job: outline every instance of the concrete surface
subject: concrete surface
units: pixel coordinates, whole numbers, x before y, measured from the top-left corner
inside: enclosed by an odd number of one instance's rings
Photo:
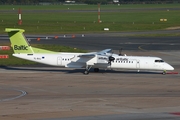
[[[180,74],[171,74],[163,75],[158,72],[153,71],[149,72],[145,71],[136,72],[138,71],[108,70],[102,70],[98,73],[91,72],[88,76],[83,74],[83,69],[75,69],[52,67],[9,67],[0,67],[0,119],[5,120],[71,120],[86,119],[91,120],[124,119],[128,120],[143,119],[166,119],[164,120],[176,119],[176,120],[180,118],[179,116],[169,115],[169,113],[180,112],[180,81]],[[133,54],[142,55],[153,55],[161,57],[166,61],[174,66],[176,72],[180,72],[180,68],[179,61],[180,59],[178,51],[169,51],[171,52],[162,51],[138,52],[126,51],[129,55]],[[27,93],[23,95],[23,91]]]

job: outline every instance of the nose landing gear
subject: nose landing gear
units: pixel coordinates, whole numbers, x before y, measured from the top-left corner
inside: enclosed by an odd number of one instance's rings
[[[162,73],[164,75],[168,74],[167,73],[165,69]]]

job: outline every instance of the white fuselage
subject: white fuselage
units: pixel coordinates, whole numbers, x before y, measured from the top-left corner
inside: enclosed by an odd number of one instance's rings
[[[68,53],[50,54],[24,54],[20,53],[22,54],[13,54],[13,56],[24,59],[28,60],[45,64],[55,66],[61,66],[73,68],[85,68],[87,64],[88,65],[91,66],[94,68],[111,68],[128,69],[147,70],[174,70],[174,68],[170,65],[162,60],[161,58],[157,57],[136,56],[120,56],[116,54],[111,55],[116,59],[113,62],[112,60],[110,65],[108,62],[107,57],[104,57],[96,55],[96,56],[92,58],[84,57],[78,57],[83,53]]]
[[[174,70],[174,68],[170,65],[167,63],[161,60],[163,59],[157,57],[153,57],[137,56],[119,56],[115,57],[115,60],[111,63],[111,67],[114,68],[129,69],[146,70]]]

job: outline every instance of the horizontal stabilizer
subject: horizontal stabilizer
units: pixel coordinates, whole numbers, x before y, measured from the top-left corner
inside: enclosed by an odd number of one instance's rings
[[[25,30],[21,29],[8,28],[7,29],[6,27],[5,32],[16,32],[14,31],[21,32],[25,32]]]

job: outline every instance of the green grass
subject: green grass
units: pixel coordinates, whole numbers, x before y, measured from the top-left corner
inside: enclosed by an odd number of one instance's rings
[[[173,27],[180,26],[180,9],[168,10],[171,8],[180,8],[180,4],[149,4],[141,5],[136,4],[132,5],[101,5],[101,10],[110,10],[105,12],[101,12],[101,17],[102,23],[97,23],[97,18],[98,12],[54,12],[53,10],[57,11],[58,10],[93,10],[97,11],[97,5],[59,5],[39,6],[35,6],[31,5],[31,6],[26,5],[22,6],[8,5],[0,5],[0,34],[8,34],[3,31],[8,27],[11,28],[21,28],[26,30],[25,34],[53,34],[76,33],[91,33],[104,32],[103,29],[108,27],[110,30],[109,32],[134,31],[162,30],[169,27]],[[0,65],[19,65],[36,64],[36,63],[16,58],[12,56],[13,51],[12,50],[8,51],[0,51],[0,54],[8,54],[10,59],[0,59]],[[62,51],[73,52],[71,51],[78,52],[86,52],[77,49],[75,50],[72,48],[63,46],[53,45],[32,45],[39,48],[48,49],[54,51]],[[17,25],[18,19],[18,8],[22,8],[22,18],[23,22],[22,25]],[[175,36],[180,34],[154,34],[154,36]],[[167,22],[160,22],[160,18],[167,19]],[[38,12],[28,11],[29,10],[39,10]],[[149,8],[149,10],[140,10],[144,8]],[[165,8],[163,9],[156,9],[158,8]]]
[[[10,65],[14,66],[19,65],[17,66],[22,65],[29,65],[38,64],[38,63],[26,60],[20,59],[21,58],[17,58],[13,56],[12,57],[13,51],[12,49],[8,51],[0,51],[0,55],[9,55],[9,58],[7,59],[0,59],[0,66],[9,66],[7,65],[11,66]],[[77,52],[82,53],[87,52],[87,51],[79,49],[75,49],[67,46],[53,45],[40,45],[36,44],[38,45],[31,45],[38,48],[40,48],[50,50],[58,52]],[[5,45],[9,45],[7,44],[2,44]]]
[[[101,10],[115,10],[117,11],[101,12],[101,17],[102,23],[97,23],[97,12],[54,12],[51,10],[67,10],[68,8],[71,10],[97,10],[97,5],[61,5],[39,6],[16,6],[12,5],[6,6],[0,6],[0,10],[7,10],[10,12],[1,12],[0,23],[0,34],[5,34],[4,29],[8,27],[13,28],[21,28],[26,30],[26,34],[53,34],[76,33],[85,33],[104,32],[102,28],[108,27],[110,30],[110,32],[131,31],[137,31],[142,30],[140,31],[155,30],[161,30],[170,27],[180,26],[180,10],[174,10],[166,11],[170,8],[180,8],[180,4],[159,4],[161,5],[153,4],[148,4],[146,5],[101,5]],[[18,19],[17,11],[19,7],[22,9],[22,18],[23,22],[22,25],[17,25]],[[43,12],[34,12],[30,11],[28,12],[25,10],[47,10]],[[161,17],[167,19],[167,22],[160,22]],[[149,10],[139,10],[140,8],[153,8]],[[166,8],[164,9],[155,9],[157,8]],[[16,10],[12,10],[13,7]],[[134,9],[138,9],[138,10],[133,10]]]
[[[1,9],[4,10],[13,10],[13,7],[16,11],[19,7],[20,8],[24,10],[50,10],[54,9],[63,10],[97,10],[98,6],[99,5],[44,5],[46,6],[40,5],[0,5],[0,11]],[[112,9],[117,9],[121,10],[122,9],[126,9],[143,8],[178,8],[180,7],[178,3],[174,4],[122,4],[118,6],[119,5],[100,5],[101,9],[107,9],[105,10]]]

